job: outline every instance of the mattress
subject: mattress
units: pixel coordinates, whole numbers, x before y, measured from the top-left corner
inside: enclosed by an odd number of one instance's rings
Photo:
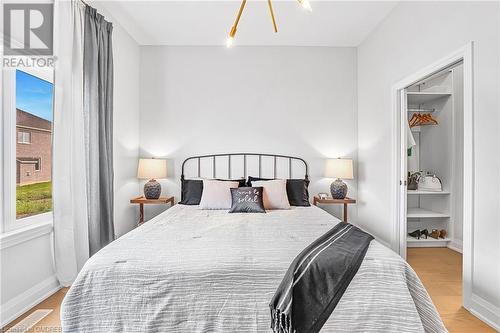
[[[262,214],[230,214],[226,211],[201,210],[196,206],[176,205],[108,245],[88,260],[68,292],[62,304],[61,319],[63,332],[270,332],[270,316],[269,303],[293,259],[301,250],[340,221],[317,207],[295,207],[289,210],[277,210]],[[371,244],[360,268],[321,332],[446,332],[437,312],[426,291],[411,267],[394,252],[374,240]]]

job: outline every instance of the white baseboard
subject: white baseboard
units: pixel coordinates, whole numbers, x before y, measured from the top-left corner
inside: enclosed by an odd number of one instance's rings
[[[463,252],[462,248],[463,250],[462,241],[460,240],[453,240],[448,244],[448,248],[450,248],[450,249],[460,253],[464,253]]]
[[[14,320],[27,311],[59,290],[61,287],[55,275],[46,279],[12,299],[1,305],[2,311],[0,321],[0,328],[4,327],[9,323]]]
[[[474,315],[500,333],[500,308],[473,293],[470,302],[470,307],[468,310]]]

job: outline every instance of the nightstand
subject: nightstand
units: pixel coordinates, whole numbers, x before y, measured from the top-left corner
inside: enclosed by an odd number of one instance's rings
[[[147,199],[143,196],[141,196],[130,200],[131,205],[132,204],[139,204],[140,212],[140,214],[138,226],[139,226],[144,223],[144,204],[166,204],[170,203],[170,207],[174,205],[174,198],[173,196],[169,197],[161,197],[158,199]]]
[[[319,198],[318,196],[314,196],[313,200],[313,204],[317,206],[317,204],[342,204],[344,205],[343,214],[343,220],[344,222],[348,222],[347,217],[347,208],[348,204],[355,204],[356,200],[347,197],[343,199],[334,199],[330,197],[323,199]]]

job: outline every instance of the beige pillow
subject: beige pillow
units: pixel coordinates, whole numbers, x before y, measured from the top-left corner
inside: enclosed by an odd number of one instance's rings
[[[200,209],[231,209],[232,200],[230,188],[238,188],[239,183],[235,181],[203,180],[203,190],[199,206]]]
[[[290,209],[290,206],[286,190],[286,180],[280,179],[275,180],[257,181],[252,181],[252,187],[263,187],[263,198],[264,206],[266,210],[271,209]]]

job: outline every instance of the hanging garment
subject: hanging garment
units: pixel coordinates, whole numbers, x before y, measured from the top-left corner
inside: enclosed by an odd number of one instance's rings
[[[407,140],[408,156],[411,156],[411,149],[416,146],[416,142],[414,138],[413,134],[410,128],[409,124],[407,124],[406,128]]]

